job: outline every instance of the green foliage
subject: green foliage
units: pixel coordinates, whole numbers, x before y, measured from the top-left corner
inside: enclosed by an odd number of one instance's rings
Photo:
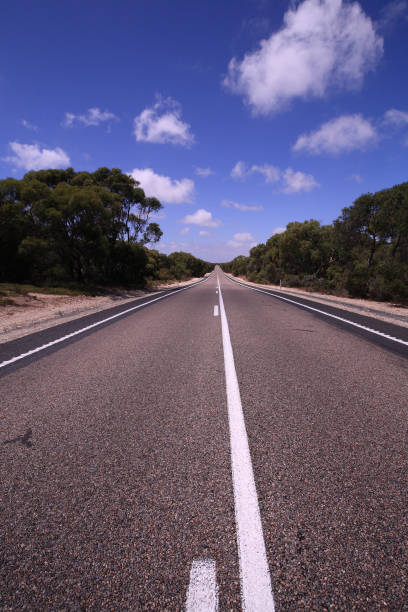
[[[265,283],[277,283],[281,280],[284,285],[359,297],[402,302],[408,302],[408,183],[404,183],[375,193],[362,194],[351,206],[345,208],[332,225],[322,226],[315,220],[289,223],[285,231],[268,239],[266,243],[252,248],[249,257],[239,256],[221,268],[237,276],[245,276],[251,281]]]
[[[188,253],[182,252],[175,252],[167,256],[158,252],[153,250],[148,250],[148,262],[146,268],[147,275],[150,280],[156,280],[165,282],[172,280],[184,280],[193,277],[201,277],[212,270],[214,265],[197,258]]]
[[[146,197],[138,182],[119,169],[102,167],[92,173],[53,169],[28,172],[20,181],[10,178],[0,181],[0,282],[30,282],[50,285],[76,283],[83,285],[144,285],[147,279],[185,278],[200,274],[210,266],[188,254],[160,255],[144,246],[157,242],[163,234],[157,223],[149,221],[151,215],[161,209],[162,205],[156,198]]]

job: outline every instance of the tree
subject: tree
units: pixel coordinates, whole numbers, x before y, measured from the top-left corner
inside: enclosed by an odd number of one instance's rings
[[[22,280],[23,276],[23,268],[18,250],[21,242],[29,231],[30,224],[30,220],[25,213],[24,209],[24,205],[20,200],[20,196],[21,186],[20,181],[10,178],[0,181],[0,278],[2,281],[13,280]]]
[[[118,169],[100,168],[93,173],[77,172],[70,168],[66,170],[44,170],[28,172],[21,180],[7,179],[0,182],[0,228],[1,248],[8,256],[3,256],[0,271],[1,278],[9,280],[33,279],[37,281],[72,280],[82,282],[113,282],[118,271],[118,257],[122,254],[128,265],[141,265],[143,258],[136,247],[157,242],[162,234],[159,224],[149,221],[151,215],[163,207],[156,198],[146,198],[138,182]],[[134,278],[134,274],[125,274],[121,267],[120,278]],[[134,250],[123,247],[123,243],[136,246]]]
[[[344,208],[332,225],[321,226],[317,220],[289,223],[285,231],[269,238],[265,243],[252,248],[249,257],[240,256],[222,266],[224,270],[239,276],[246,275],[248,279],[258,282],[277,282],[280,278],[288,285],[345,293],[357,297],[369,297],[377,299],[408,301],[408,182],[374,193],[365,193],[355,200],[352,205]]]

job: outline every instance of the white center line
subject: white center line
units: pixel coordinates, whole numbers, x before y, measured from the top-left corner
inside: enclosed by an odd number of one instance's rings
[[[185,287],[159,297],[139,305],[132,307],[121,312],[89,325],[64,336],[40,346],[0,363],[0,369],[4,367],[48,348],[98,326],[141,308],[160,300],[170,297],[188,289],[209,279],[211,275],[199,281]]]
[[[217,612],[219,607],[218,588],[216,580],[216,562],[210,559],[199,559],[193,561],[190,573],[190,580],[187,595],[186,608],[186,612]]]
[[[217,274],[221,320],[227,395],[230,435],[232,470],[234,493],[241,586],[242,607],[245,612],[274,612],[274,603],[270,575],[265,546],[257,495],[247,435],[241,401],[227,319],[218,276]]]
[[[214,310],[213,314],[215,317],[219,315],[219,309],[218,305],[214,305]]]

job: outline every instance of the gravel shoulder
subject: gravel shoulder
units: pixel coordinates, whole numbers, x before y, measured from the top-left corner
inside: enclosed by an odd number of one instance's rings
[[[199,279],[194,278],[185,281],[168,284],[159,285],[149,290],[133,290],[117,292],[103,296],[84,296],[54,295],[31,292],[25,295],[13,297],[14,304],[0,306],[0,344],[23,337],[28,334],[45,329],[79,318],[84,315],[105,310],[137,299],[141,299],[150,294],[155,295],[169,288],[176,288],[184,286]]]
[[[313,292],[309,292],[301,289],[281,287],[277,285],[268,284],[268,285],[254,283],[249,281],[244,277],[234,277],[231,275],[227,275],[242,281],[249,285],[262,289],[271,290],[290,295],[294,298],[298,296],[314,302],[323,304],[328,303],[336,307],[340,307],[346,311],[362,314],[387,322],[399,325],[408,328],[408,308],[397,304],[354,298],[341,297]]]

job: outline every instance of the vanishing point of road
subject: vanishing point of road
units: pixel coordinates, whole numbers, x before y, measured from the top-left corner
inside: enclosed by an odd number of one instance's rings
[[[300,610],[408,610],[408,436],[408,329],[303,300],[242,286],[217,269],[205,279],[183,290],[166,292],[0,345],[0,464],[0,610],[185,611],[190,612]]]

